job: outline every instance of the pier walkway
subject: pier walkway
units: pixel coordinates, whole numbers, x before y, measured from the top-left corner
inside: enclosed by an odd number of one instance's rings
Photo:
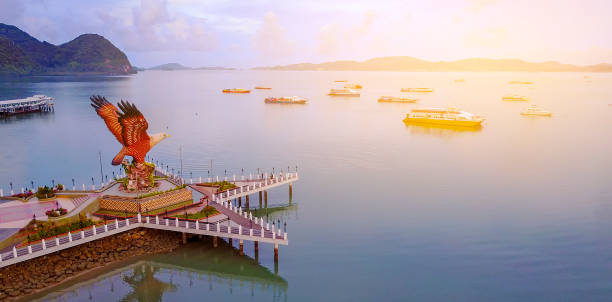
[[[167,218],[156,216],[143,216],[139,214],[135,217],[120,220],[116,219],[112,222],[49,238],[44,239],[37,243],[21,248],[13,247],[12,251],[0,253],[0,267],[6,266],[25,261],[106,237],[137,228],[147,228],[210,236],[235,239],[274,244],[276,253],[279,245],[288,245],[287,233],[283,233],[280,229],[275,230],[274,226],[271,227],[261,219],[256,218],[253,220],[251,216],[227,202],[223,204],[214,203],[226,213],[233,212],[232,217],[240,222],[238,227],[225,226],[218,223],[207,223],[200,221],[189,220],[174,218]],[[239,221],[236,216],[242,217]]]

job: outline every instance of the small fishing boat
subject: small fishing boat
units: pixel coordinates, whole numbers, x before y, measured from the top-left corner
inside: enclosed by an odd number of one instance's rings
[[[401,88],[401,92],[412,92],[425,93],[429,93],[433,92],[433,89],[431,88]]]
[[[515,95],[517,94],[514,94],[510,95],[506,95],[502,97],[502,100],[505,101],[529,101],[529,98],[523,96]]]
[[[522,84],[524,85],[533,84],[533,82],[527,81],[518,81],[514,80],[516,81],[510,81],[509,84]]]
[[[359,97],[360,95],[360,93],[354,90],[350,89],[331,89],[328,95],[333,96],[342,96],[355,97]]]
[[[307,99],[296,96],[292,96],[290,97],[279,97],[281,98],[270,97],[265,99],[265,103],[287,104],[305,104],[307,103]]]
[[[362,89],[362,85],[356,84],[346,84],[345,83],[344,88],[351,89]]]
[[[417,99],[406,97],[401,97],[385,96],[381,96],[378,100],[378,102],[391,103],[414,103],[418,100]]]
[[[259,86],[255,86],[254,89],[263,90],[269,90],[273,89],[271,87]]]
[[[528,116],[552,116],[552,113],[548,111],[542,109],[535,105],[531,105],[524,111],[520,113],[521,115]]]
[[[335,80],[335,82],[347,82],[347,80]]]
[[[232,88],[234,89],[225,89],[224,88],[223,93],[250,93],[250,90],[246,89],[236,88]]]

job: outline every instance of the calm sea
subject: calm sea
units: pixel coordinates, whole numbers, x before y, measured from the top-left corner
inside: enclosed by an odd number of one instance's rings
[[[44,293],[41,301],[182,301],[205,300],[242,301],[464,301],[487,300],[516,301],[561,301],[608,300],[612,298],[612,74],[551,73],[442,73],[217,71],[146,71],[130,77],[47,77],[0,82],[1,100],[43,94],[56,98],[56,113],[24,115],[0,121],[0,188],[7,192],[12,181],[14,188],[55,183],[89,185],[100,182],[100,152],[104,177],[118,171],[109,164],[121,147],[89,105],[89,95],[100,94],[115,102],[123,99],[135,102],[149,122],[149,133],[164,131],[172,135],[153,149],[150,157],[178,171],[180,147],[185,178],[207,176],[211,169],[214,175],[267,172],[299,168],[301,180],[295,184],[292,205],[268,214],[286,223],[290,246],[281,247],[278,268],[274,265],[272,247],[262,244],[256,260],[251,242],[246,242],[246,256],[240,256],[228,246],[212,251],[207,243],[193,243],[173,253],[133,260]],[[488,117],[484,126],[478,131],[406,125],[401,121],[410,109],[419,106],[451,106]],[[381,104],[376,101],[380,95],[398,95],[401,87],[434,87],[435,93],[420,95],[418,104]],[[333,80],[348,80],[365,86],[360,98],[333,98],[326,95],[328,89],[340,86]],[[264,105],[265,96],[294,96],[308,97],[307,106]],[[531,103],[553,112],[552,118],[526,118],[518,114]],[[270,206],[289,205],[287,187],[271,191]],[[251,88],[257,85],[272,86],[273,90],[255,90],[250,94],[221,94],[223,88]],[[501,102],[501,97],[511,92],[530,97],[530,102]],[[509,85],[512,80],[532,81],[534,85]]]

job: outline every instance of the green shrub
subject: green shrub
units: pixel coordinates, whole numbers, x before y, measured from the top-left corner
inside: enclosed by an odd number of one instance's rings
[[[46,186],[42,187],[39,187],[36,193],[36,197],[39,199],[44,199],[51,198],[55,197],[55,193],[53,189]]]

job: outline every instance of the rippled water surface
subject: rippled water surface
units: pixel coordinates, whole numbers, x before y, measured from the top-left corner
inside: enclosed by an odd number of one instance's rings
[[[251,243],[246,243],[246,256],[240,256],[228,246],[212,251],[207,242],[194,242],[174,253],[132,260],[43,293],[39,299],[51,301],[184,301],[214,299],[228,301],[300,301],[425,300],[429,301],[524,300],[608,300],[612,295],[612,104],[612,75],[602,74],[552,73],[417,73],[349,72],[198,71],[146,71],[130,77],[100,78],[39,78],[0,82],[0,100],[45,93],[56,98],[56,113],[27,115],[0,120],[0,187],[7,191],[11,181],[15,187],[56,183],[100,183],[99,151],[102,156],[104,175],[112,176],[111,159],[121,148],[89,105],[88,96],[101,93],[114,102],[123,99],[134,101],[148,120],[150,133],[164,131],[172,135],[153,149],[150,156],[178,171],[181,146],[185,178],[208,176],[212,159],[214,175],[253,173],[260,169],[276,171],[299,168],[300,175],[290,207],[286,187],[271,191],[270,206],[283,206],[268,215],[286,221],[290,246],[280,248],[279,267],[274,267],[272,248],[263,243],[256,259]],[[412,107],[450,105],[488,117],[482,129],[470,131],[455,128],[406,125],[401,121]],[[418,96],[418,104],[377,104],[380,95],[399,95],[400,87],[433,87],[434,93]],[[325,94],[341,78],[364,85],[361,98],[332,98]],[[292,95],[309,98],[307,106],[264,105],[264,97]],[[552,118],[526,118],[518,114],[531,103],[553,112]],[[220,93],[223,88],[251,88],[256,85],[272,86],[272,90],[233,95]],[[514,92],[531,98],[530,102],[501,102],[502,95]],[[509,85],[510,80],[534,81],[534,85]],[[465,83],[453,82],[464,77]]]

